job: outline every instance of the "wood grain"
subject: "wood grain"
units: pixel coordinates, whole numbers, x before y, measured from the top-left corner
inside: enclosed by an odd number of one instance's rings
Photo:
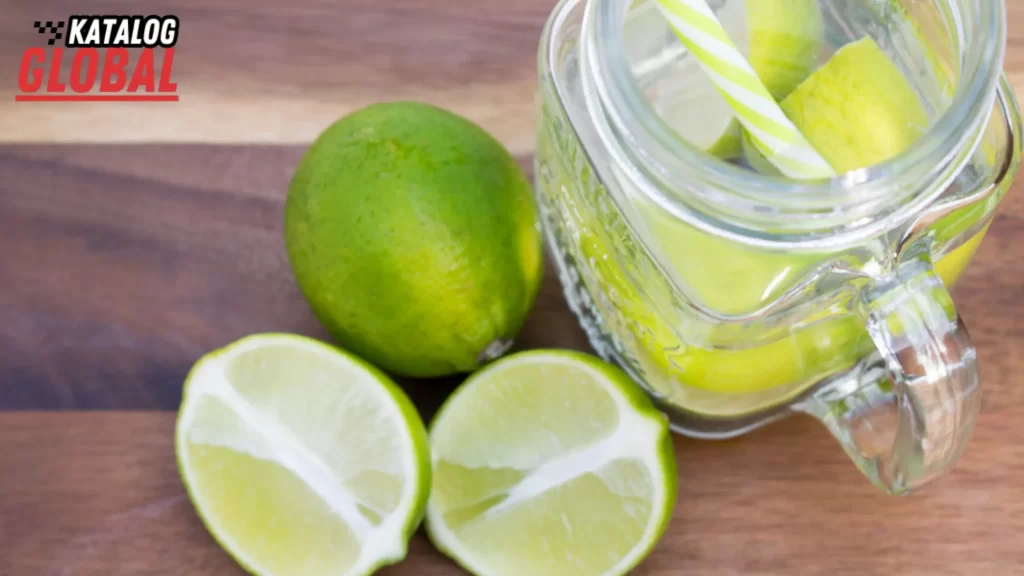
[[[1001,575],[1024,574],[1024,459],[1024,447],[1018,441],[1024,407],[989,414],[979,425],[974,442],[957,470],[922,492],[901,500],[884,496],[868,485],[816,422],[797,417],[730,442],[700,442],[677,438],[675,447],[680,470],[679,503],[665,539],[634,574],[651,576],[744,574],[759,575]],[[152,576],[242,574],[206,533],[183,492],[174,462],[172,436],[174,415],[167,413],[0,414],[0,537],[0,574],[7,576]],[[434,550],[421,535],[414,540],[407,561],[380,573],[390,576],[436,576],[458,574],[460,570]]]
[[[296,146],[120,145],[34,146],[0,146],[0,286],[0,363],[10,376],[0,379],[0,407],[26,409],[176,409],[182,381],[193,362],[207,351],[254,332],[276,330],[326,337],[297,290],[287,263],[282,239],[282,206],[290,176],[304,148]],[[1024,404],[1024,328],[1017,319],[1024,317],[1024,195],[1019,182],[1006,198],[984,244],[953,294],[977,344],[986,388],[985,409]],[[540,299],[520,340],[520,347],[586,347],[586,340],[564,302],[554,271],[548,268]],[[433,405],[456,381],[410,383],[409,390],[427,405]]]
[[[13,102],[21,53],[40,42],[31,22],[38,20],[64,20],[71,13],[110,14],[138,13],[137,5],[127,0],[95,0],[84,5],[66,0],[5,3],[0,35],[0,141],[39,142],[126,142],[167,141],[308,143],[329,123],[350,111],[381,99],[414,99],[442,105],[479,122],[518,155],[532,150],[532,109],[537,70],[536,55],[540,32],[556,0],[476,0],[472,2],[448,2],[444,0],[307,0],[283,2],[240,0],[153,0],[146,3],[146,13],[178,15],[182,26],[173,69],[181,98],[179,103],[50,103],[29,105]]]
[[[304,148],[267,146],[0,146],[0,286],[0,365],[8,376],[0,379],[0,409],[177,409],[183,377],[202,354],[253,332],[284,331],[326,338],[295,285],[284,251],[282,206],[289,178]],[[519,347],[587,348],[585,336],[566,306],[554,272],[549,268],[539,300],[519,340]],[[423,407],[434,407],[459,380],[420,381],[407,387]]]
[[[536,75],[536,49],[541,30],[556,0],[476,0],[468,3],[443,0],[296,0],[285,2],[242,0],[148,0],[147,13],[178,15],[182,23],[174,70],[182,101],[174,104],[65,103],[17,104],[13,101],[21,53],[40,42],[30,24],[35,20],[60,20],[72,13],[138,13],[137,5],[129,0],[93,0],[84,4],[74,0],[17,0],[4,4],[4,17],[0,23],[0,142],[135,142],[308,143],[329,123],[352,110],[383,99],[414,99],[442,105],[479,122],[518,155],[532,151],[532,113]],[[1024,43],[1024,2],[1006,0],[1010,48],[1004,67],[1017,91],[1024,90],[1024,51],[1012,50]]]
[[[329,122],[355,108],[380,99],[414,99],[440,104],[480,122],[529,165],[533,142],[533,98],[537,38],[554,0],[447,2],[440,0],[295,0],[284,3],[248,0],[156,0],[146,3],[147,12],[178,14],[184,26],[175,69],[183,100],[176,105],[13,104],[18,56],[35,41],[32,20],[59,20],[74,12],[128,13],[139,10],[130,0],[5,2],[0,23],[0,141],[12,144],[0,146],[0,411],[0,470],[0,576],[240,575],[240,571],[203,530],[182,490],[173,457],[171,412],[86,412],[82,410],[174,410],[185,373],[199,355],[254,331],[281,330],[325,337],[299,295],[288,270],[281,238],[281,208],[288,179],[306,144]],[[974,263],[953,293],[978,347],[985,391],[983,414],[969,451],[954,473],[905,500],[884,497],[868,485],[818,423],[796,417],[730,442],[675,441],[681,474],[679,504],[668,535],[636,574],[1024,575],[1024,396],[1024,184],[1017,184],[1007,197]],[[569,309],[550,268],[519,347],[588,347]],[[419,535],[407,561],[383,574],[436,576],[460,573]],[[1007,0],[1010,36],[1006,68],[1015,86],[1024,89],[1024,2]],[[458,379],[404,383],[427,418]]]
[[[0,146],[0,316],[0,407],[10,409],[175,409],[187,368],[205,351],[257,330],[286,330],[324,337],[292,282],[281,243],[281,205],[287,180],[302,148],[281,146]],[[670,533],[638,574],[1024,574],[1024,452],[1018,442],[1024,420],[1024,395],[1020,380],[1024,342],[1024,260],[1021,247],[1024,194],[1019,183],[1009,194],[982,249],[954,294],[978,345],[986,388],[985,405],[978,431],[962,464],[952,475],[910,499],[897,500],[876,494],[817,423],[795,418],[730,443],[675,441],[682,474],[680,502]],[[232,574],[238,571],[201,528],[182,492],[172,454],[173,413],[0,413],[0,575]],[[521,347],[586,347],[586,340],[565,304],[555,276],[549,269],[540,299],[521,340]],[[455,567],[417,537],[408,561],[385,574],[455,574]],[[405,383],[427,419],[458,379]]]

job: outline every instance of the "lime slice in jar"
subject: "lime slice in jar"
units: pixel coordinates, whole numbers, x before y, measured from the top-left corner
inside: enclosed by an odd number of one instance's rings
[[[723,159],[734,159],[742,156],[741,137],[743,131],[732,109],[696,61],[673,36],[653,2],[634,5],[623,31],[627,57],[632,62],[634,75],[661,119],[695,147]],[[817,64],[823,44],[823,22],[817,0],[729,0],[715,14],[729,36],[744,55],[774,98],[783,98],[811,73]]]

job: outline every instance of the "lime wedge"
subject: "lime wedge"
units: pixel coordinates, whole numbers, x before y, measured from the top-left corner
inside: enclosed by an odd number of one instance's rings
[[[430,483],[428,444],[424,425],[404,393],[382,373],[362,361],[329,346],[307,338],[280,334],[250,336],[201,358],[188,375],[176,431],[176,451],[183,482],[203,522],[222,547],[250,572],[260,575],[363,575],[404,558],[408,539],[422,518]]]
[[[824,43],[824,25],[819,0],[743,0],[747,37],[740,47],[748,57],[750,64],[772,96],[777,100],[783,99],[811,74],[818,64]],[[738,0],[730,0],[734,5]]]
[[[676,494],[676,471],[668,423],[632,381],[617,368],[581,353],[558,351],[530,351],[496,362],[470,378],[444,405],[432,425],[430,439],[435,479],[427,514],[427,533],[437,547],[477,576],[617,575],[626,573],[651,551],[670,520]]]
[[[894,157],[911,146],[930,127],[929,117],[915,89],[900,70],[869,36],[839,49],[825,65],[816,71],[781,103],[783,111],[813,146],[837,172],[842,173],[874,165]]]
[[[823,43],[824,26],[818,0],[728,0],[716,13],[717,18],[774,98],[783,99],[817,67]],[[671,89],[664,87],[651,94],[652,103],[663,120],[694,146],[722,159],[738,158],[742,154],[741,139],[742,129],[731,107],[693,57],[689,56],[680,60],[674,70],[661,70],[659,75],[673,78]],[[642,5],[649,10],[636,10],[624,30],[628,46],[657,46],[663,36],[656,33],[665,29],[664,18],[654,8],[655,2]],[[642,77],[649,65],[640,65],[633,72]],[[656,64],[665,58],[650,57]]]

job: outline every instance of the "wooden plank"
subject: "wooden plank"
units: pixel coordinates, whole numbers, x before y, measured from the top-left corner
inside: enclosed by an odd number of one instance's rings
[[[0,142],[184,142],[283,143],[310,142],[328,123],[357,108],[384,99],[414,99],[442,105],[479,122],[519,155],[532,151],[533,115],[537,45],[542,27],[556,0],[483,0],[452,2],[445,0],[296,0],[285,2],[242,0],[152,0],[146,4],[147,13],[179,15],[181,32],[173,69],[182,101],[174,104],[67,103],[17,104],[13,101],[21,53],[40,42],[31,24],[34,20],[62,20],[75,10],[63,0],[36,0],[5,6],[0,35]],[[1024,42],[1024,2],[1006,0],[1011,47]],[[1015,87],[1024,91],[1024,50],[1010,50],[1005,67]],[[88,13],[107,14],[137,12],[136,8],[118,0],[94,0],[88,4]]]
[[[309,142],[326,126],[349,111],[380,100],[414,99],[439,104],[476,120],[518,154],[532,150],[533,91],[536,85],[536,54],[540,32],[555,0],[479,0],[453,3],[442,0],[303,0],[288,2],[161,0],[147,3],[145,13],[176,14],[182,23],[173,70],[181,98],[179,103],[59,103],[29,104],[13,102],[21,54],[27,47],[39,45],[39,36],[31,25],[34,20],[66,20],[69,14],[83,12],[60,0],[44,0],[6,5],[0,33],[0,142],[126,142],[177,141],[210,142]],[[139,11],[119,0],[97,0],[88,4],[88,13],[113,14]]]
[[[1014,440],[1024,434],[1024,407],[992,413],[980,422],[974,443],[956,471],[921,492],[903,499],[884,496],[868,485],[819,425],[802,417],[788,420],[734,441],[700,442],[676,438],[676,453],[680,468],[679,503],[666,537],[635,574],[655,576],[740,574],[815,575],[875,574],[940,575],[1024,574],[1024,446]],[[9,413],[0,415],[0,574],[6,576],[73,575],[78,576],[216,575],[242,574],[206,533],[182,490],[173,455],[173,413]],[[405,562],[381,573],[391,576],[457,574],[461,572],[418,535]]]
[[[0,380],[0,407],[27,409],[176,409],[181,383],[191,364],[206,352],[252,332],[277,330],[325,337],[298,291],[287,264],[282,237],[282,205],[290,175],[302,152],[301,146],[80,145],[72,146],[5,146],[0,148],[0,280],[0,361],[9,376]],[[954,293],[979,350],[986,391],[985,410],[1023,403],[1024,331],[1018,319],[1024,316],[1024,192],[1019,182],[1010,193],[969,271]],[[540,299],[520,339],[521,347],[587,347],[585,338],[565,303],[555,273],[549,266]],[[434,405],[456,380],[416,384],[408,388],[426,405]]]
[[[21,50],[34,43],[32,20],[65,18],[72,8],[57,0],[6,5],[0,31],[0,84],[0,142],[220,142],[240,145],[1,146],[0,155],[0,409],[175,409],[182,379],[195,357],[251,331],[284,330],[324,337],[291,281],[281,242],[280,209],[287,181],[303,147],[321,128],[347,111],[383,98],[435,102],[477,120],[529,164],[536,39],[554,0],[451,2],[420,0],[297,0],[289,2],[154,0],[146,11],[181,15],[184,29],[175,71],[184,99],[177,105],[14,105],[11,93]],[[974,441],[956,472],[905,500],[884,497],[868,485],[818,424],[796,417],[730,442],[675,441],[681,472],[679,505],[668,535],[637,574],[1024,574],[1024,450],[1016,440],[1024,430],[1024,327],[1023,244],[1024,198],[1018,184],[1008,197],[975,262],[954,295],[978,345],[986,391],[984,409]],[[60,413],[0,413],[0,576],[72,575],[189,575],[241,573],[204,532],[182,490],[172,455],[173,413]],[[587,347],[550,268],[541,297],[521,340],[521,347]],[[430,576],[460,572],[418,535],[407,561],[384,574]],[[1011,40],[1005,67],[1017,88],[1024,88],[1024,3],[1007,0]],[[458,379],[405,384],[427,416]],[[136,9],[116,0],[95,0],[88,10],[112,14]]]
[[[205,352],[256,331],[286,331],[327,338],[295,286],[287,261],[282,238],[282,205],[291,171],[302,153],[301,147],[124,146],[0,146],[0,246],[4,246],[0,267],[0,375],[0,409],[176,409],[184,376],[194,361]],[[587,349],[586,339],[564,302],[554,271],[550,267],[539,300],[519,340],[520,347],[558,347]],[[408,387],[422,406],[435,406],[459,379],[420,382]]]

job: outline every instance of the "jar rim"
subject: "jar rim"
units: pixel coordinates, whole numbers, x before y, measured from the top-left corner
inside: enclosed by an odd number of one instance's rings
[[[655,185],[642,187],[659,204],[673,212],[684,209],[686,199],[695,199],[721,210],[727,203],[729,212],[750,215],[772,211],[776,219],[782,212],[795,221],[804,220],[802,227],[822,224],[806,222],[809,215],[845,215],[843,219],[852,221],[898,209],[932,192],[940,193],[968,158],[961,150],[965,136],[977,133],[989,116],[995,98],[1006,48],[1005,0],[976,0],[978,14],[969,30],[959,26],[953,31],[960,35],[959,80],[949,104],[927,131],[908,149],[887,161],[823,180],[801,181],[762,175],[711,156],[686,141],[662,120],[639,87],[627,60],[622,30],[631,0],[590,0],[581,33],[582,63],[596,90],[597,98],[617,137],[625,141],[622,149]],[[680,191],[691,192],[685,199]]]

